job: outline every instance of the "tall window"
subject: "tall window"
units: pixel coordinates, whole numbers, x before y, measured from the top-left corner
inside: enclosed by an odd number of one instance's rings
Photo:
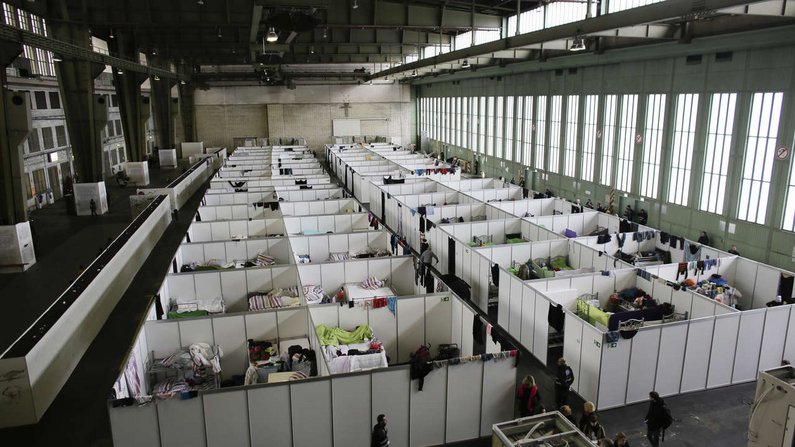
[[[691,172],[698,106],[698,94],[678,94],[676,100],[676,110],[671,151],[671,170],[668,194],[668,201],[685,207],[688,203]]]
[[[612,175],[613,159],[614,150],[617,113],[617,95],[608,95],[605,97],[604,110],[604,129],[602,137],[602,159],[600,177],[600,183],[609,186],[614,186]]]
[[[504,114],[503,108],[504,104],[504,98],[501,96],[495,98],[495,109],[494,116],[495,114],[494,137],[495,146],[494,155],[497,157],[504,157],[504,142],[503,138]]]
[[[479,97],[479,123],[478,146],[478,153],[485,153],[486,147],[486,131],[488,123],[487,118],[487,97]]]
[[[523,113],[522,111],[523,118],[522,141],[522,163],[527,166],[530,165],[532,158],[532,152],[533,118],[533,108],[534,104],[532,96],[525,96],[523,99]]]
[[[463,146],[461,135],[462,123],[462,119],[464,107],[463,104],[464,98],[458,97],[455,100],[456,107],[455,108],[455,119],[454,128],[455,132],[454,135],[453,144],[459,146]]]
[[[494,138],[493,140],[495,121],[495,97],[487,97],[486,106],[486,116],[485,139],[485,153],[488,155],[494,155]]]
[[[723,213],[724,207],[727,181],[737,95],[736,93],[717,93],[712,95],[709,116],[709,126],[706,143],[704,163],[703,182],[701,186],[701,197],[699,208],[704,211],[715,213]]]
[[[564,175],[572,177],[576,176],[576,165],[577,157],[576,152],[578,128],[579,95],[569,95],[567,98],[567,112],[566,128],[564,167]]]
[[[583,114],[582,154],[580,172],[580,179],[587,181],[594,181],[594,173],[596,146],[596,137],[598,113],[599,95],[586,95],[585,100]]]
[[[514,97],[505,97],[505,158],[510,161],[514,161]]]
[[[546,125],[547,97],[545,96],[538,96],[537,98],[535,128],[535,162],[534,167],[538,169],[544,169],[545,165],[545,147]]]
[[[479,148],[478,137],[479,133],[478,129],[480,124],[479,115],[479,97],[469,97],[469,123],[468,127],[469,139],[469,147],[475,152],[479,152]]]
[[[653,94],[648,96],[646,107],[646,113],[645,130],[643,136],[643,155],[640,190],[641,195],[651,198],[657,198],[659,187],[660,167],[666,105],[666,95],[662,94]]]
[[[746,143],[738,211],[738,218],[744,220],[760,224],[765,224],[773,164],[776,148],[776,142],[782,103],[783,93],[754,93]]]
[[[550,105],[549,144],[549,155],[548,170],[551,172],[560,173],[560,145],[562,114],[562,95],[555,95],[551,97]]]
[[[623,95],[621,103],[620,125],[619,134],[616,184],[616,188],[623,191],[631,192],[632,182],[634,157],[636,121],[637,113],[637,103],[638,95]]]

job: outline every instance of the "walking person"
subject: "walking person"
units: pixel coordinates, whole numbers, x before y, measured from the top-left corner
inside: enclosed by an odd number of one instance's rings
[[[519,402],[520,417],[525,417],[536,414],[540,414],[544,411],[541,402],[541,398],[539,390],[533,376],[527,375],[529,376],[525,376],[517,392],[517,399]]]
[[[572,369],[567,364],[565,358],[562,357],[558,359],[558,365],[555,386],[555,390],[556,408],[560,408],[568,403],[568,392],[574,380],[574,374]]]
[[[419,257],[420,267],[420,275],[419,279],[420,281],[420,285],[425,285],[426,277],[429,275],[430,271],[429,267],[433,265],[435,262],[439,262],[439,259],[429,246],[423,251],[422,251]]]
[[[658,447],[660,443],[661,438],[664,439],[664,431],[671,423],[671,416],[663,400],[656,391],[650,391],[649,396],[650,402],[645,421],[647,425],[647,438],[653,447]]]
[[[387,427],[387,417],[383,414],[379,414],[377,417],[377,424],[373,428],[371,438],[371,447],[386,447],[390,445],[390,443],[388,439],[386,425]]]
[[[583,414],[579,420],[578,427],[581,431],[585,431],[585,426],[590,422],[590,416],[596,413],[595,403],[589,401],[585,401],[583,405]]]
[[[582,431],[589,440],[596,441],[600,441],[606,438],[604,427],[599,423],[597,415],[595,413],[590,415],[589,420]]]
[[[96,203],[94,199],[92,198],[90,201],[89,207],[90,207],[91,216],[97,216],[96,209]]]

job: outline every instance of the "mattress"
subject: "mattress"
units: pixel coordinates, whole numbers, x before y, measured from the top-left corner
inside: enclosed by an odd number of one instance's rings
[[[375,289],[366,289],[362,287],[360,283],[348,283],[343,285],[345,296],[350,300],[354,301],[377,297],[384,297],[395,296],[394,291],[389,287],[382,287]]]

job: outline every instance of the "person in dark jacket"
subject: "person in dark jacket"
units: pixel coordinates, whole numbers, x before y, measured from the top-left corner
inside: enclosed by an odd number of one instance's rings
[[[578,428],[582,431],[584,431],[590,420],[591,415],[596,413],[595,403],[589,401],[585,401],[583,405],[583,413],[580,419],[578,424]]]
[[[543,412],[543,408],[541,404],[541,398],[540,393],[533,376],[525,376],[517,392],[517,399],[519,402],[520,417],[525,417]]]
[[[574,380],[574,374],[572,369],[567,364],[565,358],[562,357],[558,359],[558,365],[555,383],[555,391],[556,407],[559,408],[568,403],[568,392]]]
[[[591,414],[587,423],[582,431],[585,436],[589,439],[593,441],[600,441],[606,438],[606,434],[604,428],[599,422],[596,414]]]
[[[623,432],[619,432],[615,434],[614,442],[614,446],[617,447],[630,447],[629,441],[628,440],[626,436]]]
[[[377,417],[377,424],[373,428],[371,439],[371,447],[386,447],[390,445],[390,443],[388,439],[386,426],[387,424],[387,417],[383,414],[379,414]]]
[[[559,410],[562,415],[574,426],[577,427],[578,425],[576,419],[573,414],[573,412],[570,406],[568,405],[562,405]]]
[[[697,241],[700,244],[704,245],[709,246],[710,242],[710,239],[706,232],[707,231],[702,231],[700,236]]]
[[[647,425],[647,438],[652,446],[653,447],[658,447],[660,442],[660,437],[664,427],[665,419],[665,404],[663,400],[656,391],[650,391],[649,396],[650,402],[645,421]]]

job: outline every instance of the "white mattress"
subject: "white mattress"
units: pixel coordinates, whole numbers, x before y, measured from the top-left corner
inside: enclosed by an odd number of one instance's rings
[[[362,288],[360,283],[348,283],[343,285],[345,296],[350,300],[359,300],[377,297],[384,297],[395,296],[394,291],[389,287],[383,287],[375,289],[368,289]]]

